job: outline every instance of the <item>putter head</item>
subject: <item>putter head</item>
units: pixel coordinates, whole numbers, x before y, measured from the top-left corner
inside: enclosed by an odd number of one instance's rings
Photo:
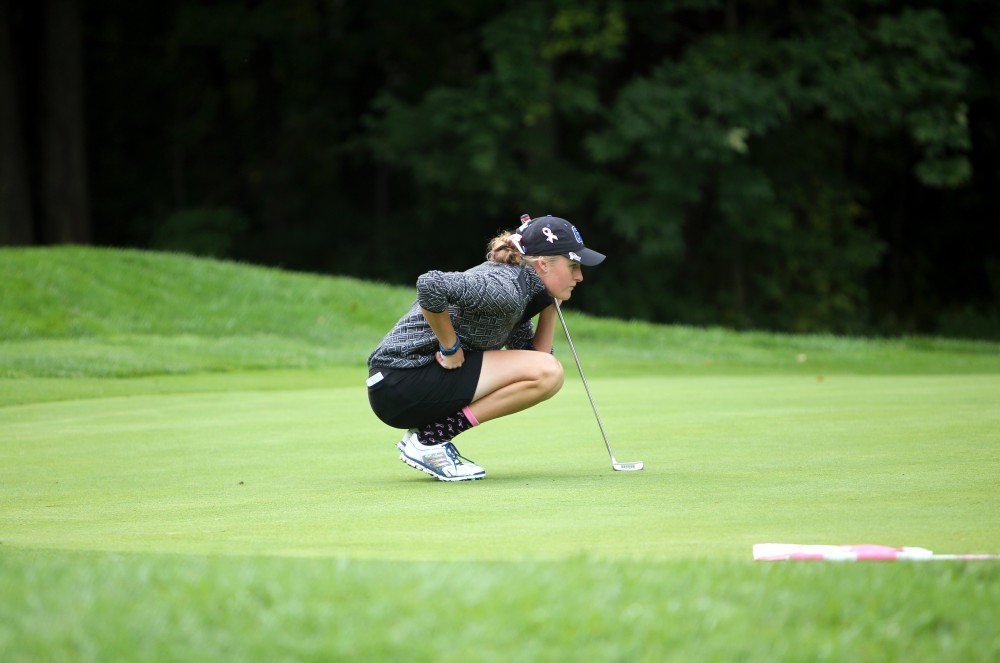
[[[612,466],[615,471],[638,471],[643,469],[644,464],[641,460],[637,462],[628,462],[624,463],[614,462],[613,461]]]

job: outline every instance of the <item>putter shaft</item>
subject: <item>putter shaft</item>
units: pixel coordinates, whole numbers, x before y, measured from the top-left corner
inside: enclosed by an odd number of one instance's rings
[[[627,471],[640,470],[644,467],[642,462],[619,463],[615,457],[592,395],[569,331],[558,300],[553,299],[561,323],[570,349],[576,364],[597,422],[612,462],[613,469],[620,471]]]

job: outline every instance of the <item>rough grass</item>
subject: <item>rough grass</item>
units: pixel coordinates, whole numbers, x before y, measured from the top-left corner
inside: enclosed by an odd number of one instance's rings
[[[5,555],[0,580],[0,646],[12,663],[45,660],[100,661],[104,660],[411,661],[643,661],[992,661],[1000,652],[995,623],[983,610],[1000,603],[1000,574],[996,565],[760,565],[720,562],[625,563],[578,558],[552,562],[399,563],[374,560],[104,554],[18,551]]]
[[[368,353],[414,299],[414,290],[337,277],[325,277],[171,254],[75,247],[47,249],[0,249],[0,377],[124,377],[245,370],[363,366]],[[830,373],[881,374],[1000,373],[999,343],[925,338],[871,339],[729,331],[590,318],[576,313],[567,305],[568,320],[586,366],[604,375],[774,373],[815,376]]]

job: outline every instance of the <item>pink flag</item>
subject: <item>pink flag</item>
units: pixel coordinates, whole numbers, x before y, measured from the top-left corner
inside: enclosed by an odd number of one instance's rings
[[[956,555],[952,554],[942,555],[935,554],[929,549],[917,547],[894,547],[869,544],[849,545],[795,544],[763,543],[753,545],[753,559],[758,561],[808,560],[833,561],[908,560],[912,561],[961,559],[965,560],[1000,559],[1000,555],[966,554]]]

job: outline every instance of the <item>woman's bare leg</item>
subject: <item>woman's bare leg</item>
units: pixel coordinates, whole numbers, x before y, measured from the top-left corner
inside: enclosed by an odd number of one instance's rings
[[[485,351],[479,380],[473,401],[469,407],[477,421],[481,423],[523,410],[549,398],[559,391],[563,383],[564,375],[562,365],[549,353],[526,350]]]

